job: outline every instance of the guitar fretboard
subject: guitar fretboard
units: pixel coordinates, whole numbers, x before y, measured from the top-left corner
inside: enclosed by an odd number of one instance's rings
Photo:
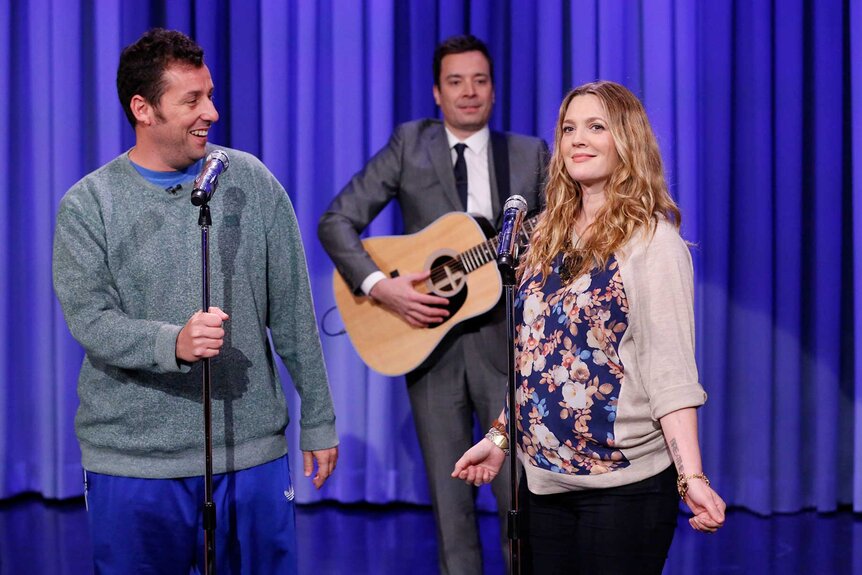
[[[432,280],[436,277],[443,277],[438,274],[446,274],[450,271],[456,271],[467,274],[496,259],[499,242],[499,235],[487,241],[477,245],[461,253],[455,258],[436,268],[431,271]],[[519,245],[523,246],[529,242],[530,236],[535,228],[539,216],[537,215],[524,220],[519,231]]]

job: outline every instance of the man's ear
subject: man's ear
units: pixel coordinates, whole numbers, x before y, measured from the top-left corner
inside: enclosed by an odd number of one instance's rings
[[[438,107],[440,106],[440,91],[437,85],[435,84],[434,83],[433,90],[433,95],[435,102]]]
[[[153,120],[153,109],[151,104],[144,98],[137,94],[131,97],[130,106],[131,111],[137,123],[148,126],[152,124]]]

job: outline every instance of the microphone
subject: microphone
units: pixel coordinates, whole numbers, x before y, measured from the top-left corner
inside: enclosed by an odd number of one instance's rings
[[[518,236],[522,222],[527,210],[527,202],[521,195],[511,195],[504,205],[503,222],[502,228],[498,238],[497,261],[498,267],[502,273],[512,274],[516,265]]]
[[[220,150],[213,150],[207,157],[203,169],[194,182],[193,191],[191,197],[191,203],[195,206],[201,206],[208,203],[211,199],[216,190],[218,182],[218,177],[229,167],[229,160],[227,154]]]

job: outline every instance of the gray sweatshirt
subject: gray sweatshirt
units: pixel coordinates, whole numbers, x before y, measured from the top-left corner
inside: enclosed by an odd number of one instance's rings
[[[58,212],[53,255],[54,286],[71,333],[86,351],[78,382],[79,407],[75,423],[85,470],[114,475],[151,478],[183,477],[203,474],[202,364],[178,364],[175,352],[177,335],[190,316],[201,307],[201,231],[197,223],[199,209],[191,205],[188,188],[172,194],[144,180],[124,154],[78,181],[64,196]],[[225,322],[225,343],[219,356],[212,360],[214,472],[234,471],[265,463],[286,454],[285,428],[289,417],[271,348],[283,359],[301,399],[301,450],[319,450],[337,445],[335,418],[315,319],[304,252],[294,211],[285,190],[255,156],[226,148],[231,167],[220,177],[219,187],[210,204],[213,222],[209,235],[210,305],[222,308],[231,318]]]

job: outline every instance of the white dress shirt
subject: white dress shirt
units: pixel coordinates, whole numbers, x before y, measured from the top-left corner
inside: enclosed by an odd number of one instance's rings
[[[453,146],[459,143],[464,143],[467,147],[464,152],[467,169],[468,187],[468,200],[466,209],[468,213],[485,217],[488,221],[493,221],[493,209],[492,205],[488,155],[490,136],[490,131],[487,125],[463,141],[452,134],[447,128],[446,133],[452,159],[453,167],[458,155]]]

